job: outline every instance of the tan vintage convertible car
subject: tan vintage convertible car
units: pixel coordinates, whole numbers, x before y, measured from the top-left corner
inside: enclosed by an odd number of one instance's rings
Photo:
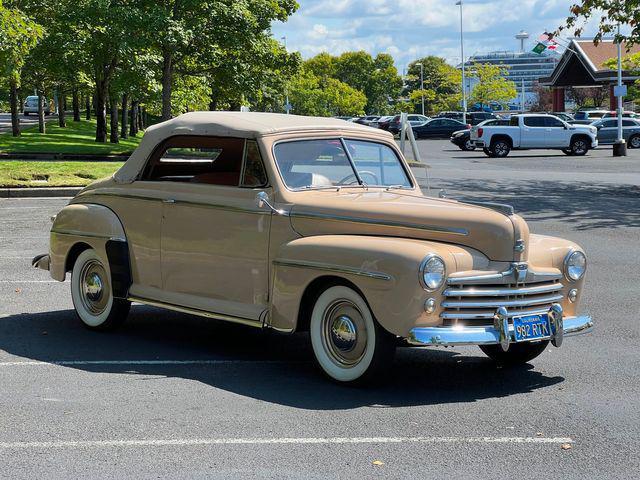
[[[593,321],[577,313],[587,262],[581,247],[567,240],[531,234],[525,221],[506,205],[472,203],[424,196],[390,133],[335,119],[261,113],[204,112],[186,114],[148,129],[136,151],[112,177],[95,182],[80,192],[54,219],[50,235],[50,253],[36,257],[32,263],[62,282],[70,271],[72,300],[79,318],[90,329],[110,329],[125,321],[132,301],[285,333],[308,331],[317,363],[330,378],[343,383],[368,381],[390,365],[397,345],[426,346],[478,345],[490,358],[503,363],[527,362],[542,353],[549,342],[559,348],[564,336],[589,331]]]

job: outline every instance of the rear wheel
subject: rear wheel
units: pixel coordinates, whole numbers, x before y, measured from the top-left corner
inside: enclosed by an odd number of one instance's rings
[[[571,150],[573,155],[582,156],[587,153],[589,147],[586,140],[582,137],[578,137],[571,141]]]
[[[528,342],[511,344],[505,353],[500,345],[482,345],[478,347],[489,357],[497,363],[503,365],[517,365],[526,363],[543,353],[549,342],[543,341],[541,342],[532,343]]]
[[[640,135],[637,134],[632,136],[629,139],[629,147],[632,148],[640,148]]]
[[[510,144],[505,140],[499,139],[492,143],[491,148],[492,156],[499,158],[503,158],[507,156],[510,152],[511,148]]]
[[[86,327],[96,330],[113,330],[124,322],[129,312],[130,302],[126,300],[114,298],[111,286],[109,267],[93,249],[87,249],[82,252],[75,261],[71,277],[71,290],[73,303],[78,316]]]
[[[395,350],[395,337],[380,326],[374,318],[366,302],[355,290],[341,284],[327,289],[317,298],[311,314],[310,329],[311,342],[316,361],[323,372],[331,379],[342,384],[356,384],[369,383],[380,379],[391,365]]]

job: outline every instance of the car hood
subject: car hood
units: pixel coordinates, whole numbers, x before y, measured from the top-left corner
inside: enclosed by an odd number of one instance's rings
[[[371,190],[364,192],[344,189],[338,193],[334,190],[297,193],[295,201],[290,211],[292,227],[302,236],[330,234],[381,235],[439,241],[471,247],[481,252],[491,260],[500,261],[523,261],[529,236],[529,231],[525,221],[517,215],[502,213],[487,207],[467,204],[452,200],[427,197],[415,192],[406,192]],[[524,249],[516,249],[515,245],[520,239]]]

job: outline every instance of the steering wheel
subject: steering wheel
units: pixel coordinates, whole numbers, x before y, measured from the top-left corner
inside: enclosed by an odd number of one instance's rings
[[[348,175],[339,181],[338,184],[339,185],[345,184],[350,185],[357,182],[358,180],[355,174],[351,173],[353,174]],[[357,172],[362,178],[362,175],[367,175],[371,176],[375,181],[371,184],[376,185],[380,184],[379,179],[375,173],[367,170]],[[349,182],[346,181],[351,178],[353,177],[353,180]]]

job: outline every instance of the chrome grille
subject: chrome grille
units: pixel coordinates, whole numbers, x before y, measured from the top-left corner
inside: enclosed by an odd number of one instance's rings
[[[493,324],[493,318],[498,307],[506,307],[510,316],[530,314],[547,312],[553,303],[561,302],[563,298],[561,291],[563,287],[561,282],[562,274],[551,274],[537,275],[530,273],[523,282],[517,282],[514,275],[509,272],[482,276],[450,278],[443,294],[445,298],[442,304],[443,310],[441,317],[445,326],[460,325],[483,326],[489,326]]]

